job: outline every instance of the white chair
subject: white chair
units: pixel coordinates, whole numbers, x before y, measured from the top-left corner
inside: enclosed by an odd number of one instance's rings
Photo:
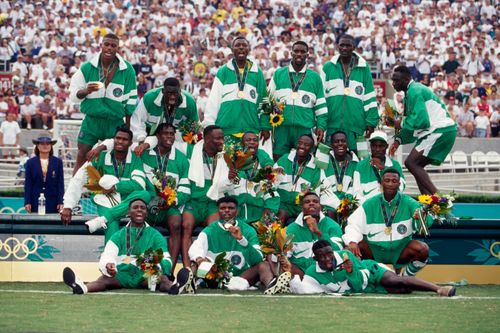
[[[496,171],[500,170],[500,155],[498,152],[494,151],[490,151],[485,154],[487,169],[490,171]],[[491,166],[494,166],[494,168],[491,168]]]
[[[451,154],[448,154],[445,159],[439,167],[440,172],[454,172],[452,160]]]
[[[458,170],[462,170],[467,173],[469,167],[468,160],[466,153],[462,151],[454,151],[452,155],[452,161],[455,172],[458,172]]]
[[[474,151],[471,155],[471,167],[472,171],[476,171],[479,172],[481,167],[482,170],[486,170],[487,162],[486,155],[484,152],[480,151]]]

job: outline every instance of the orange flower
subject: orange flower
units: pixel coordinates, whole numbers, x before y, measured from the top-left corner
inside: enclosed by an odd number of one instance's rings
[[[194,136],[192,132],[189,132],[187,133],[182,137],[185,142],[189,143],[193,143],[194,139]]]
[[[245,152],[241,151],[242,150],[237,150],[236,152],[236,156],[239,157],[244,157],[246,156]]]

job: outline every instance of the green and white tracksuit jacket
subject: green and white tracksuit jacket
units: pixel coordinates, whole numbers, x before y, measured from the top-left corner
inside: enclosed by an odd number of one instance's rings
[[[356,168],[359,161],[356,154],[351,153],[351,159],[348,163],[347,168],[345,169],[343,177],[341,182],[342,186],[342,191],[337,191],[337,179],[333,167],[334,162],[336,166],[340,177],[341,168],[338,162],[335,158],[333,151],[331,151],[329,155],[330,161],[325,173],[332,195],[326,195],[323,201],[321,202],[323,206],[330,210],[336,210],[340,203],[344,198],[346,194],[354,195],[353,186],[353,179]]]
[[[338,265],[344,262],[344,254],[348,255],[353,264],[353,271],[350,273],[340,267],[331,271],[326,271],[320,268],[317,262],[313,260],[313,263],[305,271],[302,281],[298,275],[297,275],[289,282],[292,293],[299,294],[341,293],[352,292],[361,292],[366,289],[370,281],[370,271],[364,266],[362,262],[349,251],[345,250],[340,251],[334,251],[335,260]]]
[[[357,63],[352,69],[349,80],[349,95],[344,95],[344,76],[339,54],[335,56],[323,66],[321,74],[325,91],[325,96],[328,109],[328,117],[327,128],[330,134],[335,129],[342,129],[354,132],[360,135],[364,132],[367,126],[377,127],[379,121],[379,117],[376,99],[376,94],[374,90],[373,81],[369,65],[360,55],[354,52],[352,57],[357,57]]]
[[[163,99],[163,88],[157,88],[149,91],[143,96],[131,118],[131,129],[134,134],[135,141],[144,141],[146,137],[154,135],[157,127],[162,123],[167,121],[164,114],[164,107],[162,103]],[[193,121],[198,122],[199,118],[196,103],[194,98],[189,92],[182,90],[181,93],[181,101],[180,105],[176,107],[173,122],[173,126],[178,127],[188,121]],[[177,130],[176,135],[176,141],[182,141],[181,133]]]
[[[172,148],[168,157],[168,163],[165,175],[173,177],[176,181],[176,191],[177,195],[176,200],[176,206],[180,207],[188,201],[190,197],[190,186],[188,178],[188,172],[189,164],[186,157],[177,149]],[[150,194],[153,199],[157,195],[157,190],[153,184],[153,172],[159,168],[156,149],[150,149],[142,154],[141,158],[144,165],[144,169],[146,176],[146,189]]]
[[[126,238],[127,228],[130,228],[131,243],[135,240],[137,233],[140,229],[140,228],[131,227],[130,224],[115,233],[107,243],[99,261],[99,268],[103,275],[110,276],[106,269],[106,264],[111,263],[116,264],[118,272],[128,264],[123,262],[127,252]],[[131,265],[137,266],[136,261],[137,256],[142,254],[149,249],[157,250],[161,248],[163,251],[164,258],[161,260],[160,265],[164,274],[169,274],[172,267],[172,263],[165,238],[161,234],[160,232],[146,223],[143,233],[136,243],[132,243],[133,249],[130,256],[131,261],[130,262]]]
[[[112,123],[123,119],[123,117],[132,115],[135,109],[137,102],[136,73],[131,64],[123,59],[120,55],[116,55],[119,63],[113,77],[107,87],[104,87],[88,95],[83,99],[77,98],[77,92],[85,88],[89,82],[95,82],[100,80],[101,65],[99,62],[100,54],[91,60],[82,64],[72,77],[69,90],[71,101],[80,105],[80,111],[88,117],[98,118],[100,122],[103,120]]]
[[[360,201],[361,204],[368,199],[380,193],[380,189],[381,185],[376,175],[377,171],[381,177],[381,172],[370,164],[370,158],[366,158],[358,162],[353,178],[352,194],[356,196]],[[401,183],[399,189],[402,193],[404,191],[406,184],[403,172],[400,165],[396,160],[392,159],[387,155],[385,158],[385,168],[395,168],[400,174],[400,181]]]
[[[381,251],[391,251],[400,249],[406,245],[412,239],[412,235],[418,231],[418,221],[413,218],[416,209],[422,206],[410,196],[398,193],[391,202],[387,202],[383,196],[383,194],[379,194],[367,200],[357,209],[350,215],[343,237],[343,241],[347,245],[351,242],[357,243],[365,238],[371,248]],[[397,212],[392,223],[390,234],[386,234],[386,226],[384,219],[380,202],[381,197],[388,218],[389,218],[398,200],[398,197],[401,197]],[[432,219],[429,214],[426,221],[427,226],[432,225]]]
[[[456,131],[456,123],[451,117],[444,104],[437,95],[434,94],[431,89],[420,83],[412,81],[409,84],[404,101],[404,116],[400,133],[396,136],[401,140],[401,144],[406,144],[411,143],[428,135],[435,132],[441,133],[451,131]]]
[[[342,236],[342,231],[339,225],[335,221],[321,213],[320,214],[320,220],[317,225],[323,236],[319,237],[311,231],[305,222],[303,213],[301,213],[294,222],[289,225],[286,230],[287,234],[293,235],[293,249],[289,254],[291,263],[299,267],[302,271],[306,271],[307,268],[314,263],[312,248],[314,242],[321,239],[326,240],[330,243],[334,251],[343,249]]]
[[[95,159],[91,162],[86,162],[71,179],[64,196],[64,208],[74,208],[78,203],[80,199],[84,184],[88,183],[88,176],[86,168],[88,165],[92,165],[98,170],[101,175],[112,175],[117,177],[120,181],[115,185],[116,191],[113,196],[118,202],[122,201],[135,191],[145,190],[146,186],[145,174],[143,170],[143,164],[140,158],[135,155],[131,150],[128,151],[123,169],[119,175],[116,175],[112,160],[112,156],[114,150],[101,152],[97,161]],[[114,206],[106,196],[102,194],[92,194],[93,200],[97,205],[109,208]]]
[[[284,117],[284,122],[279,126],[284,127],[293,127],[318,128],[326,130],[326,126],[328,114],[322,81],[318,73],[304,66],[300,72],[295,72],[292,65],[280,68],[275,72],[269,86],[269,91],[278,99],[285,102]],[[295,82],[299,81],[304,72],[306,73],[303,81],[299,87],[298,92],[298,98],[292,99],[292,83],[290,82],[289,73],[292,73]]]
[[[238,202],[239,217],[250,223],[259,220],[262,216],[263,209],[270,209],[272,212],[277,213],[279,208],[280,200],[279,193],[275,190],[273,190],[272,194],[266,193],[262,195],[261,193],[257,194],[255,190],[256,183],[250,182],[248,179],[254,176],[252,172],[257,171],[266,166],[273,166],[274,162],[265,151],[258,149],[256,155],[256,159],[247,170],[239,170],[238,174],[240,181],[238,185],[234,185],[234,189],[229,192],[237,198]]]
[[[212,223],[201,231],[197,239],[194,241],[189,250],[189,257],[193,262],[198,258],[208,258],[214,261],[217,256],[222,252],[226,252],[226,259],[230,260],[233,265],[232,272],[235,276],[238,276],[251,267],[261,262],[263,258],[255,229],[243,221],[239,220],[236,221],[236,226],[240,228],[243,236],[241,240],[234,238],[224,227],[224,221],[220,220]]]
[[[262,70],[258,67],[256,62],[249,60],[252,63],[245,82],[243,98],[238,97],[238,93],[239,89],[235,69],[232,62],[229,62],[218,70],[217,74],[212,86],[205,112],[203,126],[213,125],[214,124],[222,128],[225,135],[228,135],[250,131],[257,133],[263,130],[270,130],[269,117],[259,117],[259,106],[266,93],[266,82]]]

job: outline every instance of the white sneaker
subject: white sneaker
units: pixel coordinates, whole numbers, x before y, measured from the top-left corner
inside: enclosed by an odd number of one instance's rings
[[[288,290],[289,283],[291,279],[291,273],[289,272],[284,272],[277,278],[273,279],[266,290],[264,292],[265,295],[274,295],[278,293],[284,293],[288,292],[289,288]]]
[[[74,295],[75,294],[85,294],[89,291],[87,287],[81,280],[76,277],[74,272],[71,268],[67,267],[63,269],[63,280],[67,286],[68,285],[72,290]]]
[[[47,125],[43,125],[43,129],[46,130],[48,129],[48,126]]]
[[[193,277],[192,271],[190,269],[186,268],[182,268],[178,273],[176,279],[176,280],[171,287],[168,293],[171,295],[178,295],[182,293],[186,287],[187,286],[191,284]]]
[[[107,227],[106,222],[107,224],[107,220],[106,218],[102,216],[99,216],[95,218],[90,220],[85,223],[90,233],[93,233],[102,228],[102,229],[106,229]]]
[[[31,124],[27,124],[27,128],[29,131],[32,127],[31,126]]]

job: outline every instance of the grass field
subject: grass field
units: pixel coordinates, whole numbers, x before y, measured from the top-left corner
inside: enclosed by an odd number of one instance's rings
[[[458,288],[458,297],[443,298],[427,293],[416,293],[409,295],[362,295],[337,297],[328,295],[319,296],[299,296],[291,295],[265,296],[260,292],[249,292],[242,294],[203,291],[195,296],[172,296],[140,290],[125,290],[87,295],[73,295],[63,283],[0,283],[0,308],[2,313],[0,321],[0,332],[194,332],[333,332],[481,332],[500,332],[500,286],[467,286]]]

